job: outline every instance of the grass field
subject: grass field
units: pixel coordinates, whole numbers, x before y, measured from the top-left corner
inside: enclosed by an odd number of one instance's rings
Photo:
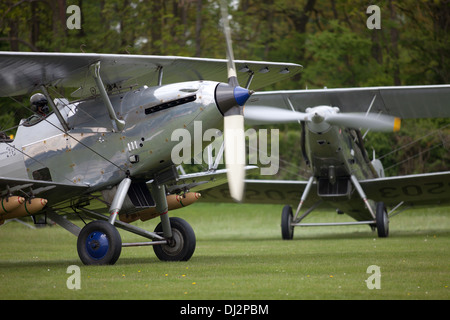
[[[354,299],[450,299],[450,206],[407,211],[391,219],[389,238],[381,239],[366,226],[305,228],[296,228],[293,241],[281,241],[280,222],[281,206],[271,205],[206,204],[199,203],[172,213],[187,220],[195,230],[197,238],[197,249],[189,262],[162,262],[157,259],[151,247],[123,248],[121,257],[114,266],[83,266],[76,252],[76,237],[58,226],[31,229],[14,221],[0,227],[0,299],[179,299],[230,300]],[[66,270],[71,264],[81,267],[81,290],[69,290],[65,284],[70,275]],[[369,290],[365,281],[372,275],[366,271],[370,265],[380,266],[381,275],[380,289]],[[329,212],[319,212],[309,218],[309,222],[322,221],[348,221],[347,217]],[[137,236],[121,231],[123,241],[143,241]],[[156,219],[139,225],[153,231]]]

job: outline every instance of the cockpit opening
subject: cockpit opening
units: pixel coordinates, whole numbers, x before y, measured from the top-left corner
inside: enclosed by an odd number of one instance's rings
[[[13,136],[9,136],[4,132],[0,132],[0,143],[9,143],[14,141]]]
[[[44,94],[38,93],[35,94],[30,97],[31,110],[35,113],[33,115],[26,119],[23,124],[25,126],[32,126],[38,123],[44,119],[50,114],[50,110],[48,106],[48,101]]]

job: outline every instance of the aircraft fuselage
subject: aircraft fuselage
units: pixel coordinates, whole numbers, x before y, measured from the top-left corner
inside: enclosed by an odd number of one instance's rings
[[[223,127],[223,117],[215,101],[215,92],[218,82],[194,81],[154,87],[145,86],[138,89],[111,95],[110,100],[119,119],[126,122],[125,128],[121,132],[114,131],[114,125],[107,113],[100,97],[72,103],[58,101],[57,106],[70,129],[65,133],[54,112],[45,119],[29,127],[23,119],[17,131],[14,141],[0,144],[0,176],[9,177],[89,185],[95,190],[118,183],[128,173],[135,178],[150,179],[156,173],[171,165],[171,150],[178,141],[171,141],[171,133],[178,128],[184,128],[194,134],[193,121],[202,121],[203,129]]]
[[[310,109],[306,111],[314,114],[313,121],[306,123],[305,128],[305,141],[303,147],[306,155],[311,167],[313,174],[317,181],[317,192],[320,197],[328,202],[334,203],[340,210],[345,212],[352,216],[356,217],[366,211],[362,202],[356,207],[351,207],[351,202],[347,201],[353,196],[354,190],[351,181],[350,176],[354,176],[359,180],[376,178],[384,175],[381,163],[377,160],[370,161],[363,144],[361,134],[359,130],[355,129],[344,128],[326,123],[321,121],[321,114],[328,112],[334,112],[333,108],[324,106]]]

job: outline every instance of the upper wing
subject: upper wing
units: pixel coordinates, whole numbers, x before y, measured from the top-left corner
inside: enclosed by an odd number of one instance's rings
[[[21,179],[2,177],[0,177],[0,196],[5,196],[10,193],[20,196],[31,195],[42,198],[49,200],[47,205],[52,206],[76,196],[82,195],[88,188],[88,186],[59,183],[48,181]]]
[[[428,86],[408,86],[386,87],[373,87],[330,89],[281,91],[259,92],[255,93],[246,103],[246,108],[251,108],[252,106],[267,106],[283,108],[291,110],[290,102],[296,111],[304,112],[306,108],[324,105],[339,107],[342,112],[367,112],[373,100],[373,103],[370,112],[387,114],[405,119],[410,118],[431,118],[450,117],[450,85],[432,85]]]
[[[393,206],[398,204],[403,201],[409,205],[429,205],[446,204],[450,203],[450,171],[444,172],[398,176],[365,180],[359,181],[368,198],[377,201],[382,201],[389,206]]]
[[[0,52],[0,96],[11,96],[27,94],[39,89],[41,85],[71,88],[78,91],[72,95],[79,97],[84,97],[92,94],[96,87],[95,82],[89,71],[89,66],[100,61],[100,73],[105,86],[111,89],[147,85],[157,85],[159,72],[162,67],[163,75],[163,84],[195,80],[207,80],[223,82],[227,80],[227,65],[225,59],[213,59],[170,56],[122,55],[110,54],[64,53]],[[256,89],[282,80],[292,76],[301,71],[302,67],[298,64],[236,60],[236,66],[240,83],[245,84],[249,76],[253,71],[254,77],[250,88]]]

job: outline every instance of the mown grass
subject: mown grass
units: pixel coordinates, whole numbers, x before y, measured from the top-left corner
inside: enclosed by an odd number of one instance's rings
[[[260,300],[325,299],[449,299],[450,271],[450,207],[410,210],[391,219],[389,238],[381,239],[366,226],[306,228],[296,228],[293,241],[281,241],[280,222],[281,206],[199,203],[172,213],[187,220],[195,230],[197,238],[197,249],[189,262],[162,262],[157,259],[151,247],[123,248],[121,257],[114,266],[83,266],[76,253],[76,237],[58,226],[46,227],[33,230],[15,222],[0,227],[0,298],[5,299],[129,299],[218,300],[253,299]],[[81,290],[69,290],[66,285],[69,275],[66,268],[71,265],[78,265],[81,269]],[[365,280],[371,275],[366,272],[369,265],[378,265],[381,271],[381,289],[368,290]],[[340,221],[349,219],[329,212],[320,212],[310,217],[308,221]],[[121,231],[123,241],[142,241],[137,236]],[[152,231],[158,220],[138,224]]]

